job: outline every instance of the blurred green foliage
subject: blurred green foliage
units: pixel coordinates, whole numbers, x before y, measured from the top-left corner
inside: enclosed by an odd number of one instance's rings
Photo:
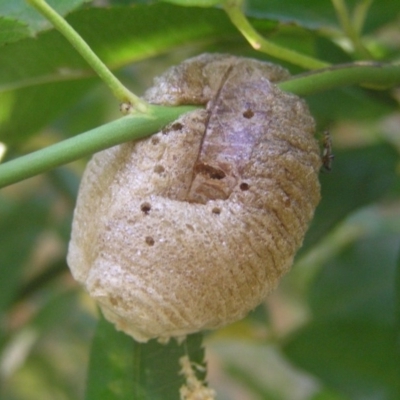
[[[400,187],[399,182],[400,121],[398,88],[379,92],[360,88],[337,89],[307,98],[320,132],[330,129],[335,156],[332,173],[321,172],[322,200],[293,269],[269,298],[243,321],[205,335],[209,381],[221,400],[260,399],[307,400],[395,400],[400,398],[400,256]],[[95,306],[71,278],[65,260],[73,209],[81,175],[86,159],[0,190],[0,398],[7,400],[123,399],[127,398],[178,399],[177,387],[181,384],[178,361],[185,349],[200,365],[203,357],[200,334],[189,338],[185,348],[172,341],[166,348],[152,341],[149,345],[139,345],[101,320],[95,334],[98,316]],[[5,159],[12,158],[92,128],[118,117],[118,106],[71,47],[22,1],[0,1],[0,139],[8,148]],[[49,2],[63,13],[76,9],[67,19],[128,86],[140,94],[149,85],[153,77],[169,66],[204,51],[218,51],[269,59],[251,49],[219,8],[184,7],[156,1],[116,1],[88,2],[68,0]],[[255,27],[272,41],[335,64],[357,59],[329,0],[290,0],[270,1],[252,0],[245,3],[245,10]],[[376,0],[367,14],[362,40],[373,58],[381,61],[400,60],[400,0]],[[345,2],[355,15],[365,0],[349,0]],[[294,73],[300,72],[298,67],[286,65]],[[114,376],[110,390],[106,376]],[[90,386],[85,391],[86,375]]]

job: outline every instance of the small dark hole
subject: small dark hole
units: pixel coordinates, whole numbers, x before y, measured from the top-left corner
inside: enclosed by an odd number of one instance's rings
[[[165,168],[161,165],[156,165],[154,168],[154,172],[158,174],[160,174],[164,172],[165,170]]]
[[[220,180],[224,178],[225,177],[225,173],[223,171],[215,170],[217,171],[213,171],[209,173],[209,177],[212,179]]]
[[[161,140],[157,137],[152,137],[151,142],[153,145],[157,145],[160,141]]]
[[[245,118],[250,119],[254,116],[254,112],[250,109],[247,109],[247,110],[243,112],[243,117]]]
[[[148,215],[151,209],[151,207],[150,203],[144,202],[146,203],[141,204],[141,210],[144,214]]]
[[[212,213],[218,215],[221,213],[221,209],[219,207],[215,207],[212,209]]]
[[[150,246],[153,246],[155,242],[153,238],[149,236],[148,235],[145,239],[146,244]]]
[[[113,296],[110,296],[109,299],[110,303],[114,306],[118,306],[119,302],[119,299]]]
[[[183,128],[183,124],[182,124],[178,122],[173,124],[172,123],[171,129],[175,131],[181,130]]]
[[[242,191],[246,191],[249,190],[249,185],[246,183],[244,182],[240,184],[240,188]]]
[[[200,173],[207,176],[212,179],[220,180],[224,178],[226,176],[225,172],[219,169],[206,164],[197,164],[195,168],[195,173]]]

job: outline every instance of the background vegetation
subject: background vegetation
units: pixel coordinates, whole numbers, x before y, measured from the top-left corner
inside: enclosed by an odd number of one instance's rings
[[[391,87],[381,90],[356,86],[329,90],[306,97],[321,132],[330,129],[335,156],[332,173],[321,172],[322,202],[293,268],[275,292],[245,320],[204,336],[209,383],[218,393],[218,399],[357,400],[400,399],[400,264],[399,260],[400,206],[399,163],[400,137],[399,88]],[[203,357],[202,334],[190,337],[184,350],[173,341],[166,348],[151,342],[143,347],[99,319],[95,305],[72,279],[65,261],[73,209],[81,174],[88,159],[83,159],[0,190],[0,398],[9,400],[120,399],[177,399],[180,382],[178,359],[186,350],[200,363]],[[65,39],[22,0],[1,0],[0,11],[0,140],[6,149],[3,162],[53,144],[118,118],[118,105],[103,84]],[[227,52],[279,62],[296,74],[305,71],[299,66],[253,50],[220,7],[183,7],[191,1],[160,2],[119,0],[85,2],[81,0],[55,0],[50,2],[70,23],[126,85],[139,95],[151,84],[153,77],[169,66],[205,51]],[[243,7],[253,26],[273,43],[334,65],[359,60],[370,60],[400,63],[400,0],[248,0]],[[212,6],[213,1],[199,0],[196,4]]]

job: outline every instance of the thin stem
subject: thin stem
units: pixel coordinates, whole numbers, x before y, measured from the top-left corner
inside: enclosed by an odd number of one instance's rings
[[[327,67],[329,64],[325,62],[302,54],[275,44],[262,37],[252,26],[243,13],[238,3],[234,1],[226,1],[223,5],[225,10],[231,21],[247,40],[253,48],[281,60],[287,61],[306,69],[313,70]]]
[[[65,19],[61,16],[43,0],[25,0],[34,8],[53,24],[56,29],[68,40],[87,62],[111,90],[116,98],[124,105],[130,105],[133,109],[144,113],[148,111],[149,107],[148,103],[138,97],[125,87],[99,58],[92,50],[79,34],[67,23]],[[128,112],[131,111],[129,107],[124,107],[129,109]]]
[[[353,22],[354,30],[357,34],[358,36],[361,35],[367,15],[369,9],[371,5],[373,0],[361,0],[355,7],[353,14]]]
[[[362,43],[360,36],[361,32],[362,24],[360,27],[361,20],[358,20],[357,25],[355,23],[351,18],[347,7],[344,0],[331,0],[344,33],[351,41],[356,52],[356,54],[362,58],[371,58],[371,56],[367,50]],[[368,7],[360,11],[367,11]],[[358,19],[363,16],[359,15]],[[364,6],[368,6],[367,2]]]
[[[173,121],[185,112],[191,111],[197,108],[192,106],[178,107],[172,107],[150,106],[152,115],[144,114],[135,114],[129,115],[84,133],[16,159],[0,164],[0,188],[25,179],[99,151],[113,146],[126,141],[139,139],[150,135],[158,131],[167,124]]]
[[[387,89],[400,84],[400,63],[396,63],[389,64],[373,62],[356,62],[358,63],[338,65],[321,70],[298,75],[280,83],[278,86],[283,90],[294,93],[300,96],[304,96],[340,87],[358,84],[375,89]]]
[[[331,0],[336,12],[337,17],[344,32],[347,33],[352,30],[351,27],[351,23],[348,10],[346,5],[344,1],[342,0]]]

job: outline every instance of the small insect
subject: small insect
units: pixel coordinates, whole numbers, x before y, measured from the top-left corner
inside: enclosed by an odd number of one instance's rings
[[[332,143],[331,136],[329,132],[330,131],[326,131],[322,134],[324,135],[322,143],[323,144],[322,161],[323,166],[326,171],[331,171],[332,167],[332,163],[334,158],[334,154],[332,152]]]

